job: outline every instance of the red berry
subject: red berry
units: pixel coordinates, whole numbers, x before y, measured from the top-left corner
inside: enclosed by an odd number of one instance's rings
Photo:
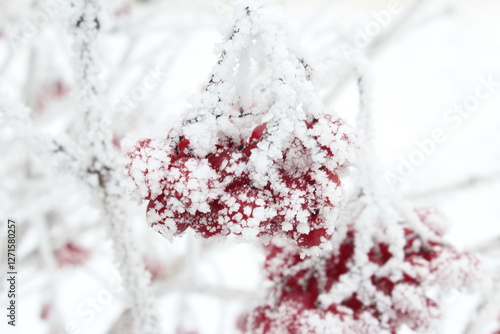
[[[157,231],[161,226],[160,232],[161,231],[165,230],[174,235],[178,235],[183,233],[187,228],[191,222],[192,216],[186,212],[180,213],[178,212],[174,214],[167,210],[166,196],[163,194],[154,199],[150,200],[147,207],[147,216],[151,221],[151,225],[156,227]]]
[[[256,127],[253,131],[248,141],[249,144],[255,143],[255,142],[260,140],[262,137],[267,125],[267,123],[262,123],[262,124]]]
[[[189,140],[185,139],[181,139],[177,146],[178,156],[178,158],[183,158],[188,157],[190,156],[188,150],[189,144],[190,144]]]

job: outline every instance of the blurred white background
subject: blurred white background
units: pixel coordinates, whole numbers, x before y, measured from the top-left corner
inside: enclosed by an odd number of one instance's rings
[[[416,1],[397,1],[401,9],[384,29],[359,50],[369,58],[375,80],[376,146],[385,172],[394,172],[419,149],[417,142],[428,140],[436,129],[442,129],[446,137],[396,188],[417,204],[438,207],[453,221],[446,239],[460,250],[474,250],[500,235],[500,1]],[[107,333],[123,312],[126,303],[123,291],[112,292],[110,300],[91,316],[84,312],[91,298],[97,298],[104,288],[111,291],[117,275],[109,240],[90,192],[77,180],[63,173],[54,173],[26,147],[16,133],[2,128],[0,146],[0,206],[2,217],[15,217],[19,223],[19,333],[65,333],[61,329],[73,321],[81,330],[66,333]],[[101,2],[105,12],[101,39],[102,79],[106,84],[107,104],[116,116],[113,128],[116,139],[163,138],[176,118],[188,107],[187,97],[202,90],[216,57],[213,45],[221,41],[220,25],[231,18],[230,2],[209,0],[157,1],[110,0]],[[156,276],[152,287],[164,333],[234,333],[236,318],[265,295],[264,278],[260,270],[264,255],[259,246],[230,240],[216,244],[195,238],[191,232],[170,244],[147,227],[144,218],[145,207],[130,201],[130,219],[136,228],[135,234],[147,265]],[[32,118],[37,129],[55,135],[68,132],[73,121],[72,110],[74,103],[72,61],[63,9],[52,17],[21,45],[13,46],[12,37],[39,11],[43,1],[2,1],[0,7],[0,90],[31,108]],[[316,69],[317,86],[326,105],[353,124],[358,108],[358,95],[349,64],[343,62],[341,45],[354,45],[357,34],[375,19],[373,14],[388,10],[390,1],[293,0],[287,1],[266,1],[283,7]],[[459,294],[447,306],[446,321],[441,333],[462,333],[480,297]],[[52,251],[64,248],[71,240],[90,252],[91,258],[78,266],[51,267],[43,249],[47,243]],[[474,95],[482,78],[492,78],[498,85],[466,118],[450,113],[450,109]],[[160,84],[124,112],[123,102],[155,68],[166,74]],[[41,315],[48,306],[57,315],[47,322]],[[6,294],[1,291],[0,300],[4,306]]]

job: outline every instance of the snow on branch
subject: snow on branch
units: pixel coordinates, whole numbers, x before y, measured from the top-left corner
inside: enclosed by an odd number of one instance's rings
[[[98,194],[102,201],[103,217],[112,240],[116,258],[131,299],[131,307],[133,319],[134,332],[150,334],[159,332],[148,287],[150,278],[146,271],[127,218],[124,200],[122,196],[120,183],[121,175],[117,162],[118,153],[113,150],[111,131],[108,135],[89,142],[88,153],[84,158],[87,165],[86,170],[89,177],[93,177],[97,182]],[[100,8],[98,2],[93,0],[82,0],[75,5],[74,18],[71,23],[71,31],[73,32],[74,50],[76,57],[76,65],[79,99],[79,107],[84,125],[82,131],[91,134],[99,130],[106,106],[103,101],[102,92],[102,83],[99,77],[98,39],[100,27]]]

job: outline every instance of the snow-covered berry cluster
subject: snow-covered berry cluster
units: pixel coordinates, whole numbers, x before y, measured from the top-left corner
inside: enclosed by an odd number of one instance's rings
[[[324,111],[311,79],[313,73],[280,13],[249,0],[235,2],[234,24],[218,49],[220,55],[204,91],[190,101],[192,106],[164,140],[141,140],[127,153],[126,169],[130,189],[139,200],[147,200],[147,221],[154,229],[169,239],[191,228],[205,239],[233,235],[260,239],[269,252],[263,268],[271,285],[266,303],[257,307],[239,322],[240,331],[252,334],[319,333],[394,334],[403,324],[416,331],[426,331],[438,319],[442,305],[439,292],[472,287],[477,283],[479,262],[472,255],[459,253],[443,241],[447,220],[434,209],[416,209],[393,194],[381,180],[373,143],[373,126],[369,76],[359,75],[358,82],[360,94],[359,133],[356,140],[350,128],[337,117]],[[353,197],[344,208],[343,171],[353,164],[355,152],[360,154],[357,164],[359,176],[352,185]],[[262,67],[256,78],[251,77],[253,63]],[[356,72],[366,71],[365,63],[359,63]]]
[[[356,259],[356,252],[359,231],[349,228],[346,232],[341,243],[336,246],[334,250],[320,257],[309,257],[301,258],[299,248],[276,240],[269,246],[265,266],[267,277],[274,285],[267,304],[257,307],[239,323],[240,330],[246,333],[358,333],[362,334],[396,333],[398,328],[403,324],[418,332],[428,329],[440,313],[440,300],[438,296],[430,297],[429,292],[433,287],[448,289],[473,286],[478,262],[472,255],[458,252],[441,242],[436,241],[424,242],[412,229],[405,227],[402,249],[398,249],[397,244],[380,241],[368,241],[371,245],[363,265],[358,265],[364,260]],[[423,219],[433,220],[429,214],[435,210],[426,210],[419,211]],[[397,255],[402,250],[402,257]]]
[[[140,197],[149,201],[147,209],[148,222],[159,232],[167,236],[179,235],[190,227],[205,238],[232,234],[261,238],[266,244],[275,234],[285,235],[300,247],[309,248],[325,244],[334,230],[329,217],[333,207],[338,205],[341,196],[339,170],[344,167],[335,155],[339,150],[336,146],[339,141],[349,145],[349,139],[340,120],[326,114],[322,120],[314,119],[304,125],[304,130],[320,149],[325,163],[315,168],[310,152],[298,142],[284,150],[282,162],[277,166],[278,178],[268,181],[262,188],[256,185],[251,158],[259,146],[268,146],[266,122],[256,126],[247,140],[235,143],[226,138],[220,140],[213,151],[204,157],[198,157],[193,154],[190,141],[186,138],[169,135],[166,141],[142,140],[127,154],[127,171]],[[329,145],[320,138],[328,134],[334,139]]]
[[[149,201],[147,209],[148,224],[168,238],[181,234],[189,227],[205,238],[234,235],[250,238],[257,237],[266,244],[276,235],[281,235],[310,254],[327,248],[343,201],[343,194],[340,179],[343,171],[351,165],[356,149],[351,129],[334,115],[323,110],[320,99],[311,81],[311,67],[305,61],[281,13],[252,1],[236,2],[234,25],[227,33],[226,39],[219,47],[220,55],[204,91],[190,101],[193,106],[185,113],[181,122],[173,127],[165,140],[142,140],[128,152],[126,166],[130,189],[138,198]],[[268,69],[252,78],[252,62],[260,62]]]

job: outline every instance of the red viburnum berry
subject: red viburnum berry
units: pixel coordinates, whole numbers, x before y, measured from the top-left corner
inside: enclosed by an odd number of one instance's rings
[[[166,196],[162,194],[155,198],[150,200],[147,207],[147,216],[152,222],[151,226],[160,233],[163,234],[163,229],[156,228],[156,225],[160,225],[167,228],[171,233],[177,234],[181,234],[188,228],[190,223],[191,215],[185,211],[182,213],[176,212],[175,214],[171,211],[167,209],[167,200]]]

